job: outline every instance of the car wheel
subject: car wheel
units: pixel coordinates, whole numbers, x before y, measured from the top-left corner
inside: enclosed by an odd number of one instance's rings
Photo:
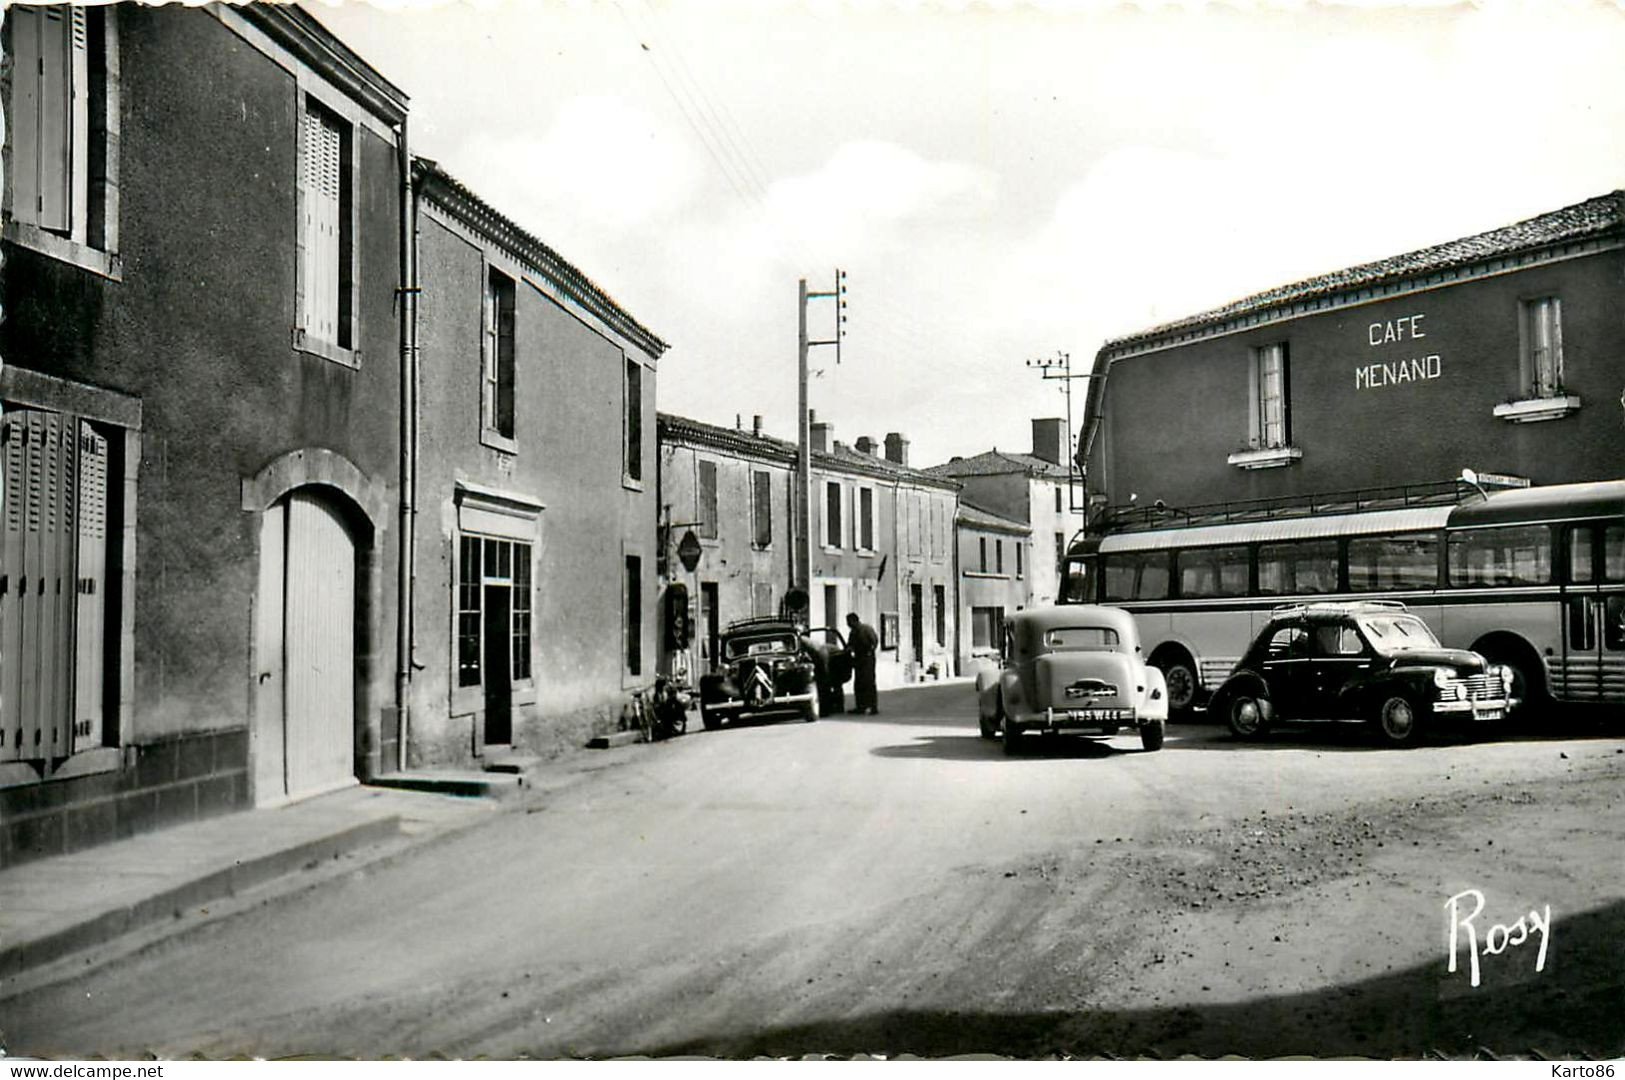
[[[1140,727],[1140,735],[1144,750],[1150,752],[1159,750],[1164,743],[1165,731],[1165,722],[1161,720],[1156,720],[1145,724]]]
[[[703,702],[700,707],[700,714],[703,726],[705,730],[715,730],[721,726],[721,717],[711,710],[707,709]]]
[[[1230,698],[1226,713],[1228,724],[1233,735],[1242,739],[1259,738],[1266,730],[1268,725],[1266,704],[1264,699],[1248,691],[1242,691]]]
[[[813,722],[819,719],[820,714],[818,702],[815,695],[814,699],[804,704],[802,711],[802,717],[805,722]]]
[[[1003,747],[1007,756],[1015,756],[1019,754],[1022,748],[1022,740],[1021,727],[1006,717],[1003,724]]]
[[[1169,711],[1172,716],[1184,716],[1193,709],[1197,691],[1197,678],[1193,667],[1183,660],[1175,660],[1162,667],[1167,690]]]
[[[1420,715],[1412,700],[1402,694],[1391,694],[1383,697],[1373,721],[1376,733],[1383,744],[1392,747],[1410,747],[1418,741],[1421,729]]]

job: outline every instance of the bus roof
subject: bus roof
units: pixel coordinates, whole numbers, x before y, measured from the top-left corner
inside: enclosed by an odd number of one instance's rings
[[[1355,534],[1401,532],[1437,529],[1445,524],[1455,507],[1448,505],[1392,509],[1370,512],[1280,519],[1206,526],[1196,526],[1109,535],[1101,539],[1099,551],[1103,554],[1257,542],[1335,537]]]
[[[1625,521],[1625,479],[1585,483],[1540,486],[1495,492],[1482,499],[1474,498],[1454,508],[1447,523],[1453,527],[1556,521],[1613,517]]]

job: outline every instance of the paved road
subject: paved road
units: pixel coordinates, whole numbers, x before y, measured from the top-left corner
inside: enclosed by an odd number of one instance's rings
[[[884,694],[882,716],[738,728],[609,753],[590,780],[404,858],[212,923],[66,981],[0,1002],[0,1028],[12,1053],[489,1056],[911,1052],[1240,1054],[1615,1053],[1625,1049],[1625,877],[1621,873],[1625,749],[1617,738],[1565,738],[1373,750],[1360,732],[1322,729],[1239,745],[1214,726],[1174,726],[1162,752],[1142,753],[1137,737],[1053,746],[1012,760],[977,736],[972,690],[958,684]],[[1487,898],[1477,931],[1551,905],[1548,953],[1538,973],[1534,939],[1482,958],[1480,987],[1446,971],[1446,899],[1472,888]]]

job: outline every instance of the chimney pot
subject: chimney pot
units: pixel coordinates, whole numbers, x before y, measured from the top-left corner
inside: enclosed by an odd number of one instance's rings
[[[885,459],[899,465],[907,466],[909,441],[901,432],[890,432],[885,437]]]
[[[809,438],[811,449],[817,452],[828,452],[832,434],[832,425],[825,422],[817,422],[809,424]]]
[[[1036,418],[1031,421],[1032,431],[1032,456],[1056,465],[1065,464],[1066,440],[1065,421],[1059,418]]]
[[[762,435],[763,423],[763,416],[760,414],[753,414],[753,434],[759,437]]]

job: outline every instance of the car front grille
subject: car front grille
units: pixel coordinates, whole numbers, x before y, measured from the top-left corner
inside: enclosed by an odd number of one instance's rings
[[[1442,696],[1447,696],[1447,700],[1473,700],[1502,699],[1505,695],[1500,678],[1493,671],[1450,680],[1444,687]]]

